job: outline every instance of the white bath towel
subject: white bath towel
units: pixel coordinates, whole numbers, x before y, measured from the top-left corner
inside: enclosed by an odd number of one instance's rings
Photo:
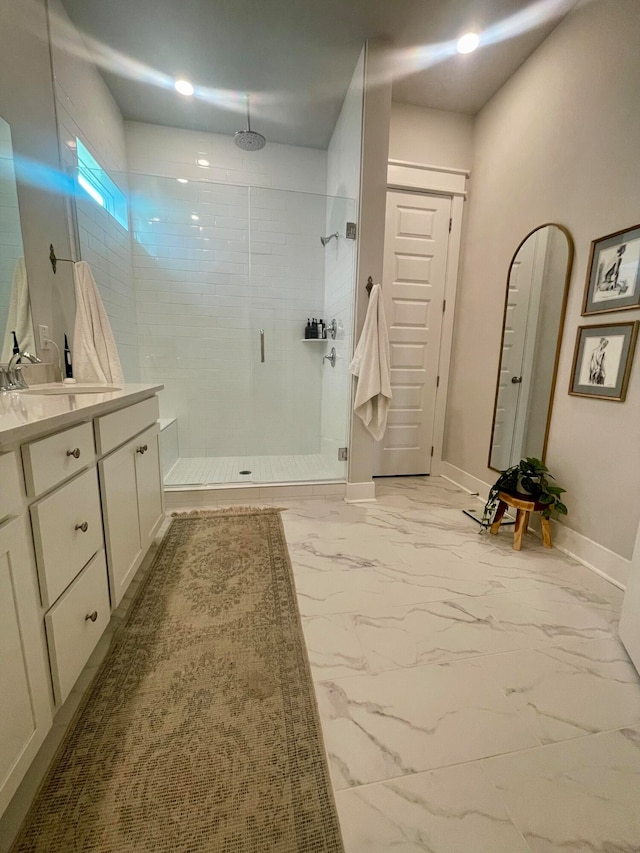
[[[74,278],[76,302],[76,311],[72,350],[73,375],[77,381],[89,383],[105,383],[122,385],[124,381],[121,365],[110,323],[88,262],[81,261],[74,264]]]
[[[19,258],[14,271],[5,333],[3,341],[0,362],[4,364],[8,363],[13,353],[13,336],[10,332],[15,331],[19,346],[21,351],[28,351],[35,354],[35,342],[27,279],[24,258]]]
[[[390,376],[390,357],[388,333],[384,311],[381,286],[377,283],[371,290],[364,326],[349,369],[352,374],[358,377],[354,406],[354,412],[359,416],[374,439],[380,440],[385,432],[389,407],[392,398]]]

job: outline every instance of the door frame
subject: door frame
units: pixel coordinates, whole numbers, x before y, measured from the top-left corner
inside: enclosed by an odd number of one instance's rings
[[[387,191],[398,191],[451,197],[451,222],[445,278],[443,318],[438,357],[438,383],[434,408],[433,447],[430,471],[431,475],[442,474],[444,432],[452,347],[464,204],[467,197],[466,183],[470,175],[470,171],[389,159],[387,173]]]

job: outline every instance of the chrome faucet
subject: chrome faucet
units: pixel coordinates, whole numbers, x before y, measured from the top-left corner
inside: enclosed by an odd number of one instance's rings
[[[41,363],[41,360],[35,355],[28,351],[18,352],[13,354],[5,370],[0,375],[0,390],[5,391],[11,391],[27,389],[28,385],[22,373],[22,367],[18,362],[23,359],[33,364]]]

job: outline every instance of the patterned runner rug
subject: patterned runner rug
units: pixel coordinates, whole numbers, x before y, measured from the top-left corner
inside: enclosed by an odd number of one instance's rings
[[[176,517],[94,683],[88,693],[14,845],[13,851],[132,853],[150,851],[238,853],[343,853],[281,517],[277,509],[238,508]]]

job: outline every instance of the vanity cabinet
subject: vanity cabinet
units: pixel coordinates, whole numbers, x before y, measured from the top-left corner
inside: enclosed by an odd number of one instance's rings
[[[52,725],[52,711],[50,699],[50,683],[31,537],[26,515],[10,518],[0,525],[0,814],[4,810]],[[3,500],[8,499],[3,478]],[[4,470],[4,457],[0,457],[0,470]],[[20,500],[16,508],[22,508]]]
[[[91,401],[80,404],[71,396],[61,426],[37,423],[46,404],[36,397],[26,398],[22,408],[35,407],[34,423],[22,440],[13,423],[4,432],[0,410],[0,810],[2,814],[52,725],[55,712],[66,700],[151,544],[164,516],[163,496],[159,457],[158,400],[153,393],[159,386],[132,386],[136,391],[124,392],[92,405]],[[62,406],[54,400],[51,407],[57,416]]]
[[[162,487],[159,453],[159,427],[155,424],[108,456],[99,463],[100,480],[106,539],[110,582],[113,608],[118,606],[145,554],[163,516]]]

